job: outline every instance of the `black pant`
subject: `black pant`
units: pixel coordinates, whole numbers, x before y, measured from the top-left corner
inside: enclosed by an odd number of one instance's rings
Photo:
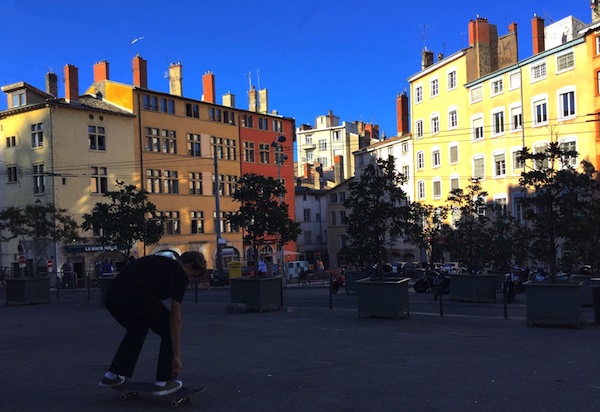
[[[105,303],[107,308],[113,317],[127,330],[109,368],[111,372],[131,378],[141,351],[144,342],[149,328],[162,338],[160,348],[156,376],[156,381],[166,381],[172,379],[172,370],[173,350],[170,329],[170,312],[161,301],[152,296],[137,295],[129,296],[119,295],[115,296],[107,292]]]

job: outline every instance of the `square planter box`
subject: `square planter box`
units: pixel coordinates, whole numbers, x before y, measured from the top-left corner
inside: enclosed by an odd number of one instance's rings
[[[247,310],[255,310],[261,312],[281,309],[282,291],[282,276],[262,277],[251,278],[243,277],[230,279],[230,302],[234,305],[242,305]]]
[[[383,280],[371,280],[369,277],[355,282],[357,296],[358,316],[368,315],[382,317],[388,317],[398,319],[403,315],[409,316],[409,297],[408,286],[409,278],[395,278]]]
[[[591,287],[592,285],[592,277],[584,275],[574,275],[571,277],[571,281],[577,283],[581,283],[581,289],[580,287],[581,297],[581,306],[593,306],[592,291]]]
[[[570,326],[578,328],[582,327],[582,318],[580,282],[557,282],[559,283],[529,281],[525,283],[526,303],[526,318],[527,326],[538,325],[565,326]]]
[[[478,302],[495,302],[496,298],[496,289],[497,275],[495,274],[472,275],[466,274],[455,274],[450,276],[450,299],[453,301]]]
[[[7,279],[6,292],[6,304],[23,304],[46,303],[50,301],[50,277],[40,277],[38,278],[13,278]]]
[[[347,271],[344,273],[345,281],[345,289],[347,294],[352,293],[356,293],[356,283],[357,281],[366,277],[361,271]]]

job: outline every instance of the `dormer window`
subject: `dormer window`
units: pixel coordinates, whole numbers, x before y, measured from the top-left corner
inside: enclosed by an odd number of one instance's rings
[[[25,91],[20,91],[22,92],[13,93],[12,96],[12,107],[16,107],[23,106],[27,104],[26,99],[26,95]]]

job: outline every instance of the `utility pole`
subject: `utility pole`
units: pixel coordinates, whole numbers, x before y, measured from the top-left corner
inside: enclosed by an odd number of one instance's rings
[[[215,202],[215,212],[216,216],[215,223],[216,244],[217,250],[216,261],[217,279],[221,277],[223,273],[222,244],[225,239],[221,239],[221,223],[220,200],[219,179],[218,164],[217,147],[216,142],[213,146],[214,158],[214,180]]]

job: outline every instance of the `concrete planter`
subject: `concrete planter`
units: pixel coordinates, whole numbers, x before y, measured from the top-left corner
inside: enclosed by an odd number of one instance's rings
[[[592,277],[584,275],[574,275],[571,277],[571,281],[577,283],[581,283],[581,289],[580,287],[581,297],[581,306],[593,306],[592,289],[591,290],[592,282]]]
[[[230,301],[233,306],[242,307],[244,311],[253,310],[261,312],[275,310],[281,310],[282,300],[282,276],[262,277],[253,278],[243,277],[230,279]]]
[[[396,278],[383,280],[372,280],[368,278],[355,281],[357,297],[358,316],[368,315],[382,317],[388,317],[398,319],[403,315],[409,316],[409,295],[408,286],[409,278]]]
[[[497,275],[495,274],[472,275],[468,274],[456,274],[454,275],[450,275],[450,298],[452,301],[479,302],[495,302],[496,298],[496,289]]]
[[[13,278],[7,279],[6,292],[6,304],[23,304],[46,303],[50,301],[50,277],[40,277],[38,278]]]
[[[356,293],[356,283],[357,281],[366,277],[361,271],[347,271],[344,273],[345,281],[345,289],[347,294],[352,293]]]
[[[581,282],[563,282],[553,283],[544,281],[540,282],[529,281],[525,283],[526,301],[526,318],[527,326],[538,325],[563,326],[569,326],[580,328],[583,322],[581,304]]]

